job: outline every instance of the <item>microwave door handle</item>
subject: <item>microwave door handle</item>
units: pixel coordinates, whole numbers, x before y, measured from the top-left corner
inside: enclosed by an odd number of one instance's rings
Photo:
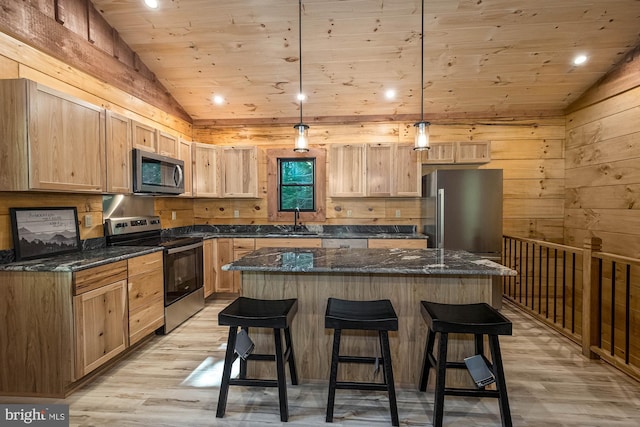
[[[182,168],[180,165],[176,165],[174,171],[174,180],[175,184],[177,187],[181,186],[184,177],[183,174]],[[176,177],[176,173],[177,175],[177,180]]]

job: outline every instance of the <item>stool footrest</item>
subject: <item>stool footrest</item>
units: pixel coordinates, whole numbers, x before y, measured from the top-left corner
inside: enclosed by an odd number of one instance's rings
[[[344,363],[350,363],[371,364],[375,364],[377,360],[382,366],[383,360],[381,357],[375,358],[377,357],[354,356],[347,356],[341,355],[343,356],[339,356],[339,362]]]
[[[468,396],[479,397],[487,397],[500,398],[500,394],[499,391],[495,390],[471,389],[457,388],[444,388],[444,394],[446,395],[468,397]]]
[[[338,389],[364,390],[371,391],[387,391],[389,387],[385,384],[379,383],[355,382],[343,382],[337,381],[335,388]]]
[[[277,380],[257,379],[241,379],[238,378],[229,380],[229,385],[249,386],[266,387],[277,387],[278,385]]]

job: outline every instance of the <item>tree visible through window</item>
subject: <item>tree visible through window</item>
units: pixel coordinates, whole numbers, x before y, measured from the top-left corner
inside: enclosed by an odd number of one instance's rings
[[[288,159],[278,158],[278,164],[279,186],[279,211],[293,211],[297,209],[306,212],[312,212],[316,210],[315,195],[315,158],[300,158]]]

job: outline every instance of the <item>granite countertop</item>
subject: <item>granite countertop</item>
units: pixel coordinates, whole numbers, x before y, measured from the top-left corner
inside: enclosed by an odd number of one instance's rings
[[[432,249],[341,249],[315,248],[303,249],[281,248],[262,248],[222,267],[223,270],[311,273],[362,273],[385,274],[452,275],[471,275],[512,276],[517,274],[515,270],[510,269],[494,262],[463,251]]]
[[[73,272],[123,260],[130,258],[155,252],[162,251],[162,247],[128,246],[113,246],[108,247],[86,250],[80,252],[57,255],[51,257],[20,261],[4,264],[0,264],[0,271],[65,272]]]
[[[302,226],[294,232],[292,225],[194,225],[165,231],[168,235],[201,237],[205,239],[222,237],[233,238],[311,238],[336,239],[427,239],[426,235],[417,232],[415,226],[354,225],[348,226],[334,226],[312,225]]]
[[[162,235],[178,237],[190,236],[208,239],[220,237],[237,238],[301,238],[366,239],[371,238],[420,239],[426,239],[425,235],[417,233],[415,226],[369,226],[365,225],[345,226],[334,226],[310,225],[294,231],[291,225],[197,225],[164,230]],[[104,239],[94,239],[91,243],[80,252],[54,256],[39,259],[13,262],[13,250],[7,260],[0,264],[0,271],[11,271],[72,272],[102,265],[162,250],[160,247],[120,246],[105,247]],[[94,242],[96,247],[92,246]]]

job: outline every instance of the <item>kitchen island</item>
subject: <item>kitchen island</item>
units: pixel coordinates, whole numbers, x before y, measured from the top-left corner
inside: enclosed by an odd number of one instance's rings
[[[401,386],[416,387],[420,373],[427,329],[420,313],[420,300],[448,303],[465,303],[486,302],[499,308],[502,294],[500,280],[492,280],[496,276],[516,275],[515,271],[467,252],[435,249],[335,249],[319,248],[303,249],[281,248],[264,248],[253,252],[230,264],[224,266],[223,270],[236,270],[242,273],[242,296],[269,299],[297,298],[299,308],[292,327],[293,341],[299,378],[312,381],[328,381],[333,331],[324,329],[324,316],[328,297],[358,300],[391,299],[399,319],[399,331],[390,333],[392,360],[396,382]],[[362,331],[343,331],[341,354],[379,355],[377,335]],[[473,354],[473,338],[464,336],[450,336],[450,358],[465,357]],[[370,380],[374,374],[368,365],[346,365],[339,370],[339,377],[355,380]],[[260,351],[272,351],[272,333],[268,330],[252,330],[251,335]],[[451,371],[447,373],[450,386],[470,384],[468,373]],[[276,375],[270,364],[250,364],[251,373],[259,376]]]

